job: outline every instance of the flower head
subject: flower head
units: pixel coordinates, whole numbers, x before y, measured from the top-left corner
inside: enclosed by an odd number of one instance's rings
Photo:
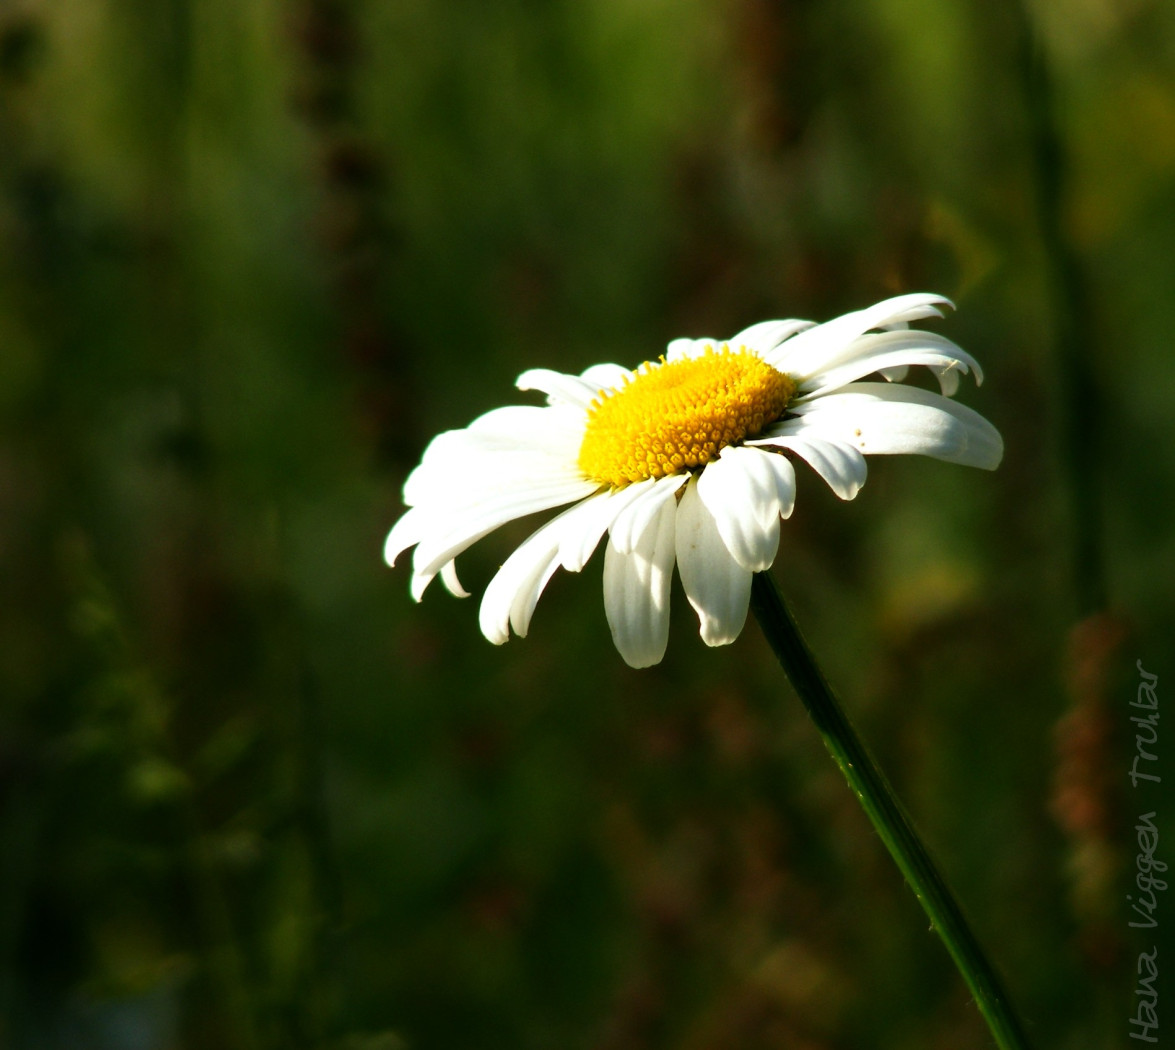
[[[747,615],[751,575],[769,568],[778,550],[780,520],[792,514],[795,492],[794,456],[806,461],[842,499],[853,499],[865,482],[868,454],[913,453],[991,470],[1002,458],[1001,436],[985,418],[953,401],[961,372],[983,377],[976,361],[942,335],[908,328],[909,322],[939,316],[948,299],[914,293],[890,299],[823,324],[793,320],[757,323],[728,341],[675,339],[661,359],[630,370],[615,364],[594,365],[577,377],[539,368],[525,372],[516,385],[547,394],[547,405],[501,407],[433,440],[403,486],[407,510],[387,536],[384,554],[389,564],[414,545],[412,592],[417,601],[437,575],[455,595],[468,596],[457,579],[454,559],[476,541],[510,520],[571,504],[520,544],[485,589],[480,612],[481,630],[495,645],[526,634],[540,594],[557,567],[579,573],[607,532],[603,574],[605,611],[618,652],[634,668],[659,663],[667,644],[670,582],[675,564],[707,645],[728,644],[739,635]],[[925,366],[936,374],[943,394],[901,384],[909,366]],[[862,381],[877,373],[884,381]]]

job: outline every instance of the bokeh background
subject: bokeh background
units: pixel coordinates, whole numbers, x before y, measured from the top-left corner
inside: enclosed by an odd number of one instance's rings
[[[829,759],[752,622],[735,646],[706,650],[680,593],[665,663],[633,673],[610,646],[598,564],[551,581],[528,639],[494,649],[477,633],[476,604],[431,591],[419,607],[379,555],[405,476],[431,435],[514,400],[520,370],[648,360],[676,335],[724,335],[769,316],[827,318],[904,290],[942,291],[960,311],[937,326],[982,360],[988,381],[959,395],[1001,427],[1008,454],[994,475],[911,458],[873,460],[862,496],[844,505],[805,467],[774,571],[829,675],[921,827],[1011,987],[1039,1048],[1126,1046],[1139,937],[1125,912],[1136,814],[1155,809],[1170,844],[1173,807],[1127,781],[1135,660],[1171,682],[1175,354],[1175,7],[1157,0],[783,2],[748,0],[1,0],[0,37],[0,1045],[40,1050],[558,1048],[979,1048],[990,1044],[963,985]],[[478,591],[533,522],[517,523],[462,557],[464,582]]]

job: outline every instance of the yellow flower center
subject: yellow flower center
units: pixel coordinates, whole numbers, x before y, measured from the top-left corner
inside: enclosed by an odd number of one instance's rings
[[[795,393],[795,382],[743,347],[734,352],[726,344],[719,349],[709,347],[701,357],[646,363],[620,389],[601,393],[588,409],[588,420],[577,463],[587,477],[617,489],[647,478],[658,478],[701,466],[716,459],[722,448],[758,434],[765,426],[780,418]]]

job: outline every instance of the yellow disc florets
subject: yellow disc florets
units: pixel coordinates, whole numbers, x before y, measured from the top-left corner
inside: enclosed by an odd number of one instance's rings
[[[586,476],[616,489],[647,478],[657,478],[701,466],[716,459],[722,448],[758,434],[765,426],[781,417],[795,393],[795,382],[743,347],[735,351],[724,345],[719,349],[710,347],[699,357],[643,364],[634,377],[617,390],[601,393],[589,407],[587,424],[577,463]]]

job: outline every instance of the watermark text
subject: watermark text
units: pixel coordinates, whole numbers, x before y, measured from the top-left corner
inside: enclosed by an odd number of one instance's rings
[[[1169,865],[1158,856],[1160,839],[1155,810],[1140,814],[1135,824],[1136,842],[1134,892],[1127,895],[1131,917],[1128,924],[1131,928],[1157,931],[1159,926],[1159,894],[1169,886],[1163,876]],[[1159,768],[1159,719],[1158,676],[1145,670],[1138,659],[1136,666],[1140,676],[1135,698],[1129,705],[1141,713],[1131,715],[1130,721],[1134,727],[1134,752],[1128,776],[1134,789],[1152,790],[1149,785],[1162,783]],[[1151,1044],[1159,1042],[1159,970],[1157,945],[1148,950],[1141,951],[1136,959],[1135,1010],[1129,1021],[1129,1038]]]

